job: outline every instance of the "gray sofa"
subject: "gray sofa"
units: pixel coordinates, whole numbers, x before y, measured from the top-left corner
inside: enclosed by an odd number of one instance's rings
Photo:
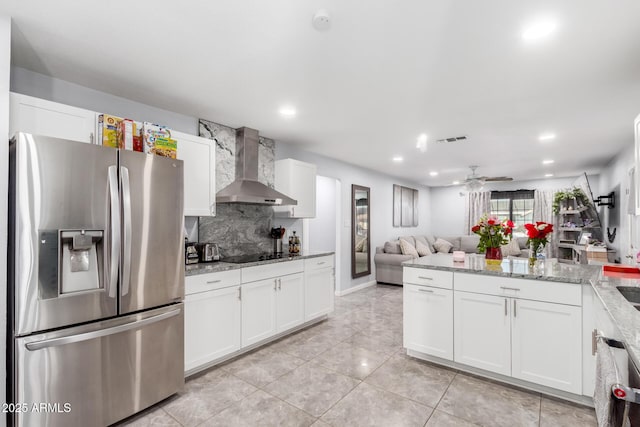
[[[400,250],[398,240],[394,241],[385,242],[385,246],[377,247],[374,257],[377,282],[384,283],[402,285],[402,262],[413,259],[411,255],[404,255]],[[475,235],[469,235],[467,236],[402,236],[397,239],[405,239],[415,247],[416,243],[416,239],[427,245],[432,252],[437,253],[432,244],[439,238],[450,242],[453,246],[450,252],[457,251],[463,251],[466,253],[478,253],[477,247],[479,240],[479,236]],[[520,251],[519,257],[528,257],[529,252],[526,245],[527,237],[516,237]]]

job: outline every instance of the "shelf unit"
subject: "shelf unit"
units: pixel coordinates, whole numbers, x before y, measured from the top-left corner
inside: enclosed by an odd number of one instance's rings
[[[575,264],[582,263],[587,263],[586,254],[586,246],[578,244],[583,231],[584,232],[594,231],[594,235],[598,235],[600,230],[600,224],[596,221],[592,223],[593,219],[589,214],[589,206],[578,205],[576,199],[570,199],[561,201],[560,209],[557,215],[556,240],[557,256],[559,262]]]

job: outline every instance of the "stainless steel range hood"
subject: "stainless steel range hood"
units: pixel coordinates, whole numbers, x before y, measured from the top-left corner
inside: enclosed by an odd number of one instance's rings
[[[263,184],[258,181],[258,156],[259,138],[258,131],[250,128],[243,127],[236,130],[236,180],[218,192],[216,198],[216,203],[240,203],[270,205],[297,205],[297,201]]]

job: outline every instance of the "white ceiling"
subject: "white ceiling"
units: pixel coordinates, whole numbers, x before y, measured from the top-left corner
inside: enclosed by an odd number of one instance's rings
[[[445,185],[467,176],[469,164],[477,164],[480,175],[506,175],[518,180],[542,178],[546,172],[559,177],[596,172],[633,139],[633,119],[640,111],[640,1],[564,0],[545,1],[465,0],[348,1],[330,0],[235,0],[199,1],[139,0],[135,1],[3,0],[0,11],[14,18],[12,57],[15,65],[155,106],[233,126],[249,126],[276,140],[299,144],[308,150],[428,185]],[[557,32],[535,44],[522,41],[523,26],[541,17],[551,17],[557,24]],[[330,12],[333,24],[328,32],[317,32],[311,25],[313,13],[322,7]],[[282,118],[277,111],[285,104],[294,104],[299,114],[293,119]],[[415,150],[416,138],[423,132],[429,136],[428,151],[423,154]],[[469,141],[436,145],[436,139],[467,134]],[[543,131],[558,134],[554,141],[542,143],[536,139]],[[404,156],[404,163],[394,164],[390,159],[396,155]],[[541,166],[542,159],[556,160],[551,166]],[[438,177],[429,177],[429,171],[439,171]]]

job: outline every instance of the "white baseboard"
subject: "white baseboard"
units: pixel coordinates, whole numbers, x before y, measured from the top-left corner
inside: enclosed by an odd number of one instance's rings
[[[372,286],[376,285],[377,282],[375,280],[373,281],[367,282],[357,286],[350,288],[347,289],[343,291],[335,291],[335,296],[343,296],[363,289]]]

